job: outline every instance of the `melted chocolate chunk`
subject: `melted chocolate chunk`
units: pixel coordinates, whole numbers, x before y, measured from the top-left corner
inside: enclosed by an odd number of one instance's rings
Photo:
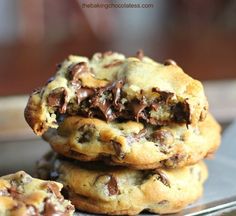
[[[155,142],[158,142],[163,145],[171,145],[174,141],[174,137],[171,131],[163,129],[162,130],[158,130],[152,133],[151,136],[151,140]]]
[[[95,93],[93,89],[89,88],[81,88],[77,90],[77,101],[79,105],[82,101],[91,96],[95,94],[93,93]]]
[[[166,160],[162,161],[162,164],[167,167],[175,167],[181,163],[186,157],[187,156],[179,153],[178,153],[174,155],[173,156]]]
[[[48,106],[57,108],[57,110],[58,108],[60,113],[64,113],[66,112],[67,104],[67,100],[66,102],[67,96],[67,91],[62,87],[58,88],[57,88],[53,90],[52,91],[48,96],[47,100]]]
[[[173,65],[177,66],[177,64],[174,60],[170,59],[166,59],[168,60],[165,60],[164,65],[169,66],[169,65]]]
[[[144,111],[143,113],[144,109],[149,105],[146,102],[145,98],[144,98],[141,100],[136,99],[131,102],[131,107],[134,117],[137,120],[135,121],[139,121],[139,119],[143,119],[146,120],[147,118],[146,114],[145,113]]]
[[[117,156],[122,159],[125,157],[125,153],[123,151],[122,153],[121,144],[113,140],[111,140],[111,142],[115,151]]]
[[[103,116],[103,119],[106,119],[107,121],[111,121],[115,118],[114,114],[111,109],[111,105],[112,105],[106,98],[98,97],[94,97],[92,100],[92,106],[93,108],[97,108]],[[100,116],[98,112],[96,116]],[[96,112],[96,109],[95,110]]]
[[[190,107],[187,101],[188,100],[184,100],[184,102],[179,102],[172,107],[172,109],[174,116],[174,120],[179,123],[187,122],[185,123],[189,124],[191,123],[190,118]]]
[[[68,70],[68,76],[69,80],[73,83],[78,83],[79,79],[81,74],[89,72],[89,69],[86,63],[87,62],[80,62],[76,64],[69,67]]]
[[[124,107],[123,106],[120,102],[121,94],[121,88],[123,87],[124,83],[124,81],[123,80],[119,80],[119,81],[113,83],[112,87],[113,99],[114,97],[113,102],[115,107],[118,108],[119,111],[122,111],[120,110]]]
[[[47,182],[45,185],[46,188],[47,186],[47,188],[50,192],[55,194],[58,199],[63,199],[63,196],[62,196],[58,187],[55,183],[51,182]]]
[[[109,64],[102,66],[105,68],[110,68],[116,66],[117,66],[123,63],[124,62],[119,60],[115,60],[113,61]]]
[[[145,137],[146,133],[147,135],[147,131],[144,127],[143,129],[138,132],[140,133],[134,134],[133,133],[133,137],[137,140],[141,139],[141,138]]]
[[[115,195],[119,193],[119,191],[116,179],[113,175],[110,175],[110,179],[107,184],[108,189],[110,197],[111,195]]]
[[[12,198],[13,196],[13,199],[18,199],[21,195],[17,188],[17,187],[12,185],[11,188],[8,189],[8,193],[9,193]]]
[[[166,177],[165,173],[160,170],[157,169],[153,172],[158,175],[157,180],[160,180],[165,186],[170,187],[170,183],[167,176]]]
[[[119,192],[117,181],[115,177],[111,174],[100,174],[102,175],[98,175],[95,180],[94,184],[96,184],[98,182],[103,184],[107,187],[108,191],[109,195],[108,193],[109,196],[115,195],[120,193]],[[104,180],[106,180],[106,181],[104,184]],[[107,180],[108,178],[108,182]]]
[[[158,201],[158,205],[166,205],[170,202],[167,200],[163,200],[159,202]]]

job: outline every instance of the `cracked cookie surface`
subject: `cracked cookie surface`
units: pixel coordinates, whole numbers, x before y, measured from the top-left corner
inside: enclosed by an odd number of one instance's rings
[[[20,171],[16,173],[0,177],[0,215],[3,216],[51,216],[55,215],[68,216],[72,216],[74,211],[74,207],[69,201],[64,199],[60,192],[62,188],[62,184],[57,182],[51,181],[46,181],[34,178],[29,175],[23,171]]]
[[[195,126],[189,125],[187,128],[185,124],[172,124],[167,126],[157,127],[150,125],[145,126],[141,123],[130,121],[123,123],[112,122],[110,123],[94,118],[85,118],[76,116],[65,118],[57,129],[49,129],[43,136],[46,141],[49,142],[53,150],[65,156],[79,160],[85,161],[96,160],[103,160],[108,163],[113,165],[118,164],[128,166],[137,169],[147,169],[159,167],[184,167],[182,166],[193,164],[214,153],[220,144],[220,126],[209,113],[204,122],[200,122]]]
[[[203,189],[203,184],[207,177],[207,169],[203,162],[194,165],[176,169],[135,170],[122,167],[111,167],[99,162],[80,162],[59,157],[52,153],[50,153],[38,163],[38,173],[41,178],[51,178],[62,183],[64,186],[68,196],[77,209],[93,213],[116,215],[135,215],[144,210],[159,214],[179,212],[188,205],[192,203],[202,195]]]
[[[127,57],[118,53],[107,52],[105,53],[96,53],[90,60],[86,57],[74,56],[70,56],[59,66],[56,74],[45,86],[33,92],[29,99],[25,112],[25,116],[26,120],[36,134],[41,135],[49,128],[57,128],[59,123],[64,116],[72,116],[77,115],[85,117],[94,117],[110,122],[115,120],[122,121],[126,121],[131,120],[160,126],[175,122],[176,123],[195,124],[205,118],[208,108],[208,103],[205,96],[202,84],[198,81],[185,74],[179,66],[170,62],[163,64],[158,63],[147,57],[139,54],[135,57]]]

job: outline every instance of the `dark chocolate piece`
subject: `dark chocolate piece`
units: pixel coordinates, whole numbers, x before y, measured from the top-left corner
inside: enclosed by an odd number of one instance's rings
[[[174,116],[174,120],[179,123],[187,122],[185,123],[189,124],[191,123],[190,118],[190,107],[187,101],[188,100],[184,100],[184,102],[179,102],[172,107],[173,114]]]
[[[109,64],[102,66],[105,68],[110,68],[116,66],[117,66],[123,63],[124,62],[119,60],[115,60]]]
[[[153,172],[158,175],[157,178],[157,180],[159,180],[165,185],[168,187],[170,187],[170,183],[167,176],[161,171],[161,170],[157,169]]]
[[[169,66],[169,65],[173,65],[177,66],[177,64],[174,60],[170,59],[168,59],[164,61],[164,65]]]
[[[51,182],[47,182],[46,184],[45,182],[45,186],[49,191],[50,189],[50,192],[55,194],[58,199],[63,199],[63,196],[62,196],[58,187],[55,183]]]
[[[69,67],[68,70],[68,76],[69,80],[73,83],[77,83],[79,81],[80,75],[84,73],[89,72],[89,69],[86,63],[87,62],[80,62],[76,64]]]
[[[111,140],[111,142],[115,151],[117,156],[122,159],[125,157],[125,153],[123,152],[122,152],[121,148],[121,144],[113,140]]]
[[[139,119],[143,119],[146,120],[147,118],[147,116],[146,116],[144,111],[143,113],[144,109],[149,105],[146,102],[145,97],[144,97],[140,100],[136,99],[132,101],[130,105],[131,105],[131,107],[134,117],[136,121],[139,121]]]
[[[119,193],[119,191],[116,179],[113,175],[110,175],[110,179],[107,184],[108,189],[109,193],[109,195],[115,195]]]
[[[85,99],[93,95],[95,94],[93,93],[95,93],[93,89],[89,88],[79,88],[77,91],[77,101],[79,105],[84,99]]]
[[[47,100],[48,106],[53,107],[55,107],[60,110],[59,111],[60,113],[64,113],[66,112],[67,104],[67,100],[66,102],[67,97],[67,93],[65,89],[62,87],[58,87],[60,88],[57,88],[53,90],[52,91],[48,96]]]
[[[171,145],[174,141],[174,137],[171,131],[164,129],[160,129],[162,130],[157,130],[151,134],[151,140],[155,142],[158,142],[163,145]]]

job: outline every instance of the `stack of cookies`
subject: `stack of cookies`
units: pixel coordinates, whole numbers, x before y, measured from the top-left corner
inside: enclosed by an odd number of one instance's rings
[[[45,86],[34,91],[30,97],[25,112],[26,120],[36,134],[42,136],[51,146],[54,151],[46,155],[38,164],[38,173],[41,178],[48,178],[58,181],[63,184],[67,195],[77,209],[93,213],[117,215],[126,214],[130,215],[137,214],[144,210],[161,214],[178,212],[200,197],[203,191],[203,184],[208,175],[206,166],[201,160],[215,152],[220,142],[220,127],[208,111],[208,104],[202,84],[188,76],[173,60],[168,60],[162,65],[145,56],[140,50],[134,57],[126,57],[122,54],[110,52],[97,53],[90,59],[78,56],[70,56],[58,66],[56,75],[49,80]]]

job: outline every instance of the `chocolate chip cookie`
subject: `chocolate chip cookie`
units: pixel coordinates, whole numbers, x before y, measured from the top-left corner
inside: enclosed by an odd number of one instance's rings
[[[167,126],[157,127],[150,125],[145,126],[141,123],[130,121],[123,123],[113,122],[106,122],[102,120],[94,118],[87,118],[75,116],[65,118],[57,129],[49,129],[43,136],[45,140],[49,142],[53,150],[65,156],[79,160],[85,161],[96,160],[103,160],[110,164],[116,164],[128,166],[137,169],[149,169],[159,167],[181,167],[187,165],[193,164],[204,158],[209,154],[213,154],[219,145],[220,141],[220,126],[209,113],[207,117],[203,122],[199,122],[196,126],[189,125],[187,128],[185,124],[180,125],[175,123]]]
[[[120,121],[126,121],[130,120],[160,126],[166,125],[170,123],[176,123],[195,124],[205,118],[208,108],[208,103],[205,96],[202,84],[198,81],[185,74],[182,69],[171,61],[168,61],[163,64],[158,63],[140,53],[134,57],[127,57],[118,53],[107,52],[105,53],[96,53],[90,60],[86,57],[74,56],[70,56],[58,66],[58,69],[54,77],[50,79],[45,86],[33,92],[29,99],[25,112],[25,116],[26,120],[36,134],[41,135],[49,128],[57,128],[60,121],[66,116],[81,116],[91,118],[98,118],[110,122],[115,120]]]
[[[85,163],[58,157],[52,154],[42,159],[38,164],[38,171],[40,176],[42,172],[42,177],[48,177],[61,182],[64,186],[68,197],[77,209],[93,213],[116,215],[136,215],[145,210],[155,213],[163,214],[179,212],[188,205],[192,203],[202,195],[203,189],[203,184],[207,177],[207,169],[203,162],[194,165],[176,169],[133,170],[128,168],[107,166],[99,162],[89,162]],[[44,175],[48,172],[48,176]]]
[[[40,216],[50,216],[55,215],[72,216],[74,211],[74,207],[69,201],[64,199],[60,192],[62,188],[62,184],[57,182],[40,180],[32,177],[26,173],[22,171],[12,174],[6,176],[0,177],[0,216],[31,216],[35,215]]]

